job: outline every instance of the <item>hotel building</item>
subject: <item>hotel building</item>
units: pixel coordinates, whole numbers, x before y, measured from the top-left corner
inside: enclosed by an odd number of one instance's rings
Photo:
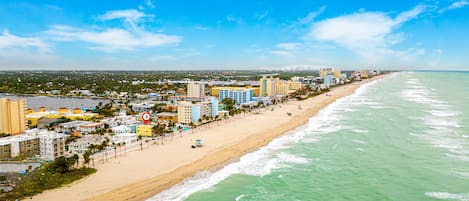
[[[22,134],[26,128],[25,101],[24,99],[14,100],[7,99],[3,98],[0,98],[0,133],[12,134],[13,135]]]
[[[251,89],[252,91],[252,95],[253,97],[258,96],[260,95],[260,91],[259,87],[253,87],[249,86],[243,87],[226,87],[222,86],[220,87],[212,87],[211,90],[211,95],[215,97],[219,97],[220,95],[220,90],[224,89],[233,90],[240,90]]]
[[[202,98],[200,97],[205,97],[205,84],[200,82],[199,82],[190,81],[187,86],[187,96],[192,97],[197,97]]]
[[[178,121],[179,123],[184,125],[188,125],[192,122],[193,123],[197,123],[204,117],[216,117],[218,114],[218,100],[214,97],[210,97],[206,99],[198,102],[194,101],[193,102],[185,101],[180,101],[178,104]]]
[[[243,89],[220,89],[219,96],[219,101],[222,101],[227,98],[230,98],[234,100],[236,104],[248,104],[252,102],[253,93],[252,89],[245,88]]]
[[[263,76],[260,80],[260,96],[263,97],[269,97],[279,95],[287,95],[291,92],[297,90],[301,88],[301,82],[297,82],[291,81],[280,80],[280,78],[273,78],[272,76],[268,77],[269,76]]]

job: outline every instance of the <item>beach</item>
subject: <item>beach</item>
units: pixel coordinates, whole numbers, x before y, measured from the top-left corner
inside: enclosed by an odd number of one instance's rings
[[[166,189],[203,170],[214,170],[238,159],[243,155],[264,146],[274,139],[304,124],[321,109],[340,98],[352,94],[360,85],[383,77],[379,76],[356,83],[335,87],[330,92],[309,99],[301,101],[290,101],[286,103],[273,106],[274,110],[266,110],[258,114],[254,114],[243,117],[239,116],[221,125],[198,131],[192,134],[176,135],[172,141],[163,145],[155,145],[147,147],[141,151],[138,149],[127,153],[125,157],[114,158],[113,155],[108,156],[109,160],[105,163],[95,162],[98,172],[82,180],[61,188],[47,191],[34,197],[33,200],[46,200],[50,201],[75,200],[145,200]],[[198,137],[203,140],[204,147],[195,149],[190,147]]]

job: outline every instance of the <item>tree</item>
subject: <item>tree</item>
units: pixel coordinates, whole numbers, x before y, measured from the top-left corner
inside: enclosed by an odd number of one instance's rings
[[[75,166],[79,164],[79,158],[78,154],[74,154],[71,158],[72,161],[70,162],[74,162],[71,164]]]
[[[230,111],[234,109],[234,105],[236,104],[236,101],[231,98],[226,98],[221,101],[221,103],[225,105],[226,110]]]
[[[142,140],[142,136],[140,135],[136,138],[138,138],[138,140],[140,143],[141,150],[143,150],[143,146],[142,142],[143,144]]]
[[[71,161],[66,158],[62,156],[57,158],[50,164],[50,168],[56,172],[61,173],[61,174],[66,173],[70,171],[70,166],[71,166],[70,162]]]
[[[84,152],[83,155],[84,160],[84,164],[88,165],[90,161],[90,157],[91,153],[90,150],[88,150]]]

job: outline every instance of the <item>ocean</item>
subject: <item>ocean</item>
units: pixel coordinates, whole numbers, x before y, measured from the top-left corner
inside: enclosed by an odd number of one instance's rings
[[[237,201],[262,200],[300,201],[321,200],[373,201],[378,200],[442,200],[469,201],[469,73],[443,72],[400,72],[362,86],[353,94],[338,100],[322,110],[305,125],[274,140],[270,144],[244,156],[237,162],[230,164],[215,172],[201,172],[179,184],[149,199],[149,201],[170,200],[203,201],[216,201],[233,200]]]

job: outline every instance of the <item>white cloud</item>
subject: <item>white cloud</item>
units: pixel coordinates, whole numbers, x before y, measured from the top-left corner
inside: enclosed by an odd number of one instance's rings
[[[6,30],[0,35],[0,67],[10,68],[15,67],[28,67],[44,65],[49,65],[57,61],[60,58],[54,54],[53,54],[51,46],[45,42],[41,38],[35,37],[23,37],[11,34]]]
[[[286,57],[294,57],[294,56],[291,52],[283,50],[272,50],[270,51],[269,52],[269,53],[274,55]]]
[[[206,26],[200,25],[196,25],[194,28],[198,30],[207,30],[210,29]]]
[[[269,12],[267,11],[266,11],[259,13],[255,13],[254,16],[256,19],[261,20],[265,18],[269,15]]]
[[[226,15],[226,20],[229,22],[233,22],[239,24],[241,24],[243,22],[241,18],[236,17],[232,15],[228,15],[227,17]]]
[[[459,0],[454,2],[448,6],[439,10],[438,12],[441,14],[449,10],[451,10],[465,7],[465,6],[469,5],[469,2],[466,0]]]
[[[153,1],[151,0],[146,0],[145,3],[146,6],[152,9],[156,8],[155,7],[155,5]]]
[[[276,48],[287,50],[294,50],[298,48],[301,44],[299,43],[280,43],[276,45],[278,47]]]
[[[59,41],[80,41],[92,44],[93,45],[88,48],[108,52],[115,52],[121,50],[134,50],[138,48],[152,47],[170,45],[178,45],[182,40],[181,36],[162,34],[164,33],[154,33],[146,31],[144,27],[140,25],[143,18],[148,17],[153,17],[152,15],[148,15],[140,11],[132,9],[127,10],[119,10],[109,11],[104,14],[98,16],[98,19],[103,21],[119,19],[123,20],[125,29],[121,28],[107,28],[85,29],[61,25],[55,25],[45,32],[51,39]]]
[[[51,48],[49,44],[45,43],[42,39],[35,37],[23,37],[15,35],[9,34],[8,30],[4,30],[2,34],[1,36],[0,34],[0,49],[13,48],[33,48],[41,52],[50,52]]]
[[[358,54],[366,59],[374,60],[378,60],[384,57],[390,56],[405,57],[404,54],[419,54],[414,51],[397,51],[390,48],[393,45],[400,43],[404,38],[403,33],[395,33],[396,29],[410,20],[415,18],[420,14],[425,11],[425,6],[419,5],[408,11],[402,12],[392,19],[388,14],[381,12],[359,12],[323,20],[313,24],[308,34],[305,38],[326,42],[331,42],[335,44],[346,48]]]
[[[81,41],[94,44],[88,48],[110,52],[114,52],[120,50],[133,50],[140,47],[151,47],[169,45],[176,45],[181,42],[182,38],[179,36],[162,34],[160,33],[151,33],[144,31],[135,32],[117,28],[111,28],[100,31],[92,30],[85,30],[67,26],[57,25],[45,32],[54,39],[61,41]]]
[[[153,17],[153,15],[148,15],[140,11],[133,9],[130,9],[126,10],[117,10],[109,11],[102,15],[98,15],[98,19],[105,21],[109,20],[122,19],[126,25],[130,26],[133,30],[137,30],[139,28],[138,25],[142,18],[147,17]]]
[[[327,7],[328,6],[321,6],[319,10],[312,12],[308,13],[305,17],[301,18],[298,19],[298,23],[301,24],[306,24],[310,23],[318,16],[324,12]]]

